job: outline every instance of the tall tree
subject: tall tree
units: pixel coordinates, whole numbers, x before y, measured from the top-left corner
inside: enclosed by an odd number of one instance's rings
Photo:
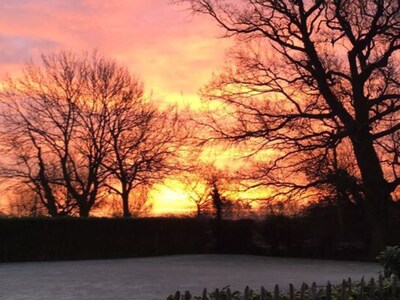
[[[2,103],[4,107],[2,111],[2,143],[8,154],[8,167],[1,170],[9,177],[15,174],[33,187],[40,197],[48,211],[49,215],[54,216],[62,215],[64,208],[64,199],[69,199],[64,193],[58,200],[54,191],[57,185],[64,185],[64,175],[69,175],[70,168],[73,164],[66,165],[70,154],[70,145],[72,141],[72,135],[77,125],[77,103],[83,92],[84,86],[84,62],[67,53],[63,53],[58,56],[42,56],[43,66],[38,66],[32,63],[26,65],[21,76],[14,79],[9,79],[6,89],[2,94]],[[69,209],[77,205],[76,201]]]
[[[131,217],[130,207],[132,206],[130,202],[142,202],[139,191],[135,200],[135,189],[142,187],[148,187],[163,180],[165,176],[178,169],[177,160],[180,150],[185,142],[186,132],[174,108],[169,108],[162,111],[157,109],[144,98],[139,88],[135,96],[128,99],[123,99],[112,103],[109,108],[110,114],[110,119],[106,126],[110,136],[109,144],[111,151],[102,164],[110,173],[111,177],[108,183],[109,189],[121,197],[124,217]]]
[[[142,91],[136,79],[132,78],[126,69],[96,54],[77,54],[69,52],[60,52],[42,56],[41,64],[30,63],[26,65],[21,76],[8,81],[8,85],[2,95],[2,141],[9,154],[8,167],[4,169],[7,175],[17,174],[29,182],[39,194],[50,215],[55,216],[73,212],[76,208],[80,216],[86,217],[99,202],[109,177],[109,171],[103,164],[112,151],[110,125],[118,115],[124,104],[136,99],[138,92]]]
[[[377,254],[386,243],[388,209],[392,194],[400,184],[399,167],[400,113],[400,71],[399,67],[400,33],[400,2],[387,0],[245,0],[241,1],[217,0],[184,0],[194,12],[211,16],[227,33],[227,37],[234,36],[243,47],[237,47],[232,56],[234,64],[211,83],[206,91],[208,98],[221,100],[228,108],[229,116],[211,116],[209,125],[225,138],[235,141],[249,141],[258,149],[274,149],[274,160],[265,167],[260,179],[278,187],[306,188],[312,186],[299,172],[306,158],[324,155],[343,141],[349,141],[360,173],[365,197],[366,214],[369,224],[371,256]],[[235,126],[223,124],[227,119],[236,121]]]
[[[236,218],[240,215],[242,217],[249,214],[252,200],[246,199],[241,199],[240,196],[243,195],[240,184],[238,179],[233,176],[229,176],[229,172],[221,170],[211,163],[197,162],[196,165],[189,168],[189,172],[180,174],[179,181],[184,184],[184,189],[188,200],[194,204],[196,208],[196,217],[200,218],[201,216],[212,215],[219,221],[223,219]]]

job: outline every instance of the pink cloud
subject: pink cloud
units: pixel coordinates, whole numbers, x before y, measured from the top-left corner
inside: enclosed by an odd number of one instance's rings
[[[0,76],[9,70],[12,62],[14,68],[15,61],[23,61],[41,51],[52,51],[58,48],[73,50],[89,50],[96,49],[108,56],[115,58],[125,64],[145,81],[147,87],[155,91],[157,97],[171,97],[182,92],[188,95],[194,95],[201,86],[205,84],[213,71],[222,64],[224,51],[228,45],[226,41],[215,39],[221,34],[213,23],[199,17],[193,19],[180,7],[168,5],[168,1],[152,0],[123,0],[114,2],[106,0],[61,0],[57,1],[37,0],[22,0],[18,1],[4,0],[0,8],[0,35],[12,40],[19,39],[29,41],[26,46],[18,46],[10,62],[7,61],[7,55],[0,59]],[[0,48],[3,45],[0,38]]]

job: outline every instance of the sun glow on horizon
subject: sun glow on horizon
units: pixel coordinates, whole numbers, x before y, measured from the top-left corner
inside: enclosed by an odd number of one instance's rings
[[[117,5],[105,0],[92,1],[80,0],[73,3],[63,0],[51,2],[44,0],[38,0],[30,3],[23,1],[18,2],[7,0],[0,12],[0,45],[2,57],[0,61],[0,92],[6,85],[3,81],[8,74],[19,76],[23,65],[31,59],[36,62],[41,54],[55,53],[61,50],[77,52],[89,52],[94,50],[124,66],[144,83],[146,95],[161,108],[172,105],[195,112],[220,109],[221,102],[216,101],[202,102],[199,92],[212,78],[212,74],[224,65],[225,52],[233,43],[227,39],[216,39],[223,32],[202,17],[192,18],[175,6],[155,0],[120,1]],[[169,178],[162,184],[157,184],[149,193],[149,198],[153,205],[151,215],[174,214],[192,214],[195,210],[195,205],[190,199],[183,183],[175,178]],[[218,145],[206,147],[199,159],[201,163],[211,164],[223,171],[234,172],[245,165],[239,159],[240,151],[236,149],[228,149]]]
[[[162,184],[158,184],[151,190],[149,195],[149,199],[153,205],[151,215],[160,215],[177,214],[181,215],[194,213],[193,212],[195,208],[190,202],[188,198],[188,195],[185,191],[184,185],[180,181],[172,179],[168,179]]]

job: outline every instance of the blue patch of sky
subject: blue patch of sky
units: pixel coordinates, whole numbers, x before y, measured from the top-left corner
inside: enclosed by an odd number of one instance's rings
[[[37,39],[29,37],[18,36],[0,35],[0,63],[5,64],[3,63],[11,64],[20,63],[25,61],[32,56],[32,51],[37,50],[41,52],[53,49],[57,47],[58,43],[54,41],[43,39]]]

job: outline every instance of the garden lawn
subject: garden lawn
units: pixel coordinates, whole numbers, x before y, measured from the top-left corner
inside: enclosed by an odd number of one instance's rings
[[[206,287],[210,290],[230,285],[231,289],[238,289],[243,290],[247,285],[256,290],[262,285],[268,289],[272,289],[277,282],[283,289],[292,283],[298,288],[303,281],[310,284],[314,281],[319,285],[325,284],[329,280],[333,283],[339,283],[344,278],[350,277],[354,280],[360,280],[363,275],[367,279],[373,276],[377,277],[382,269],[378,264],[372,263],[302,259],[277,258],[257,256],[237,255],[186,255],[184,256],[172,256],[107,260],[18,263],[10,263],[0,264],[0,300],[11,300],[70,300],[100,300],[105,299],[128,300],[141,300],[164,299],[177,290],[183,291],[190,290],[192,294],[201,294],[202,289]]]

